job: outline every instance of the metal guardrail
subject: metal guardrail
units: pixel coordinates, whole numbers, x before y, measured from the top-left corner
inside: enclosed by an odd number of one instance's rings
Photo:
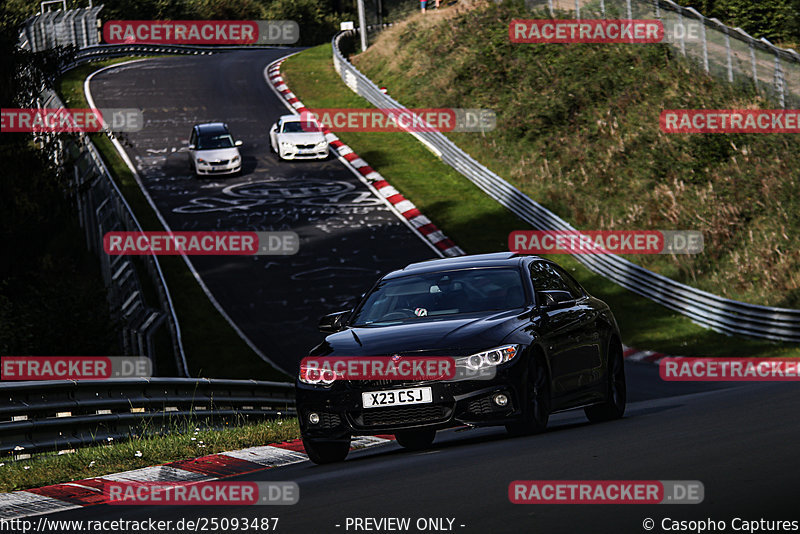
[[[115,379],[99,381],[55,381],[0,383],[0,455],[12,454],[20,460],[30,453],[68,450],[83,446],[124,440],[145,430],[148,435],[175,430],[175,421],[185,421],[210,425],[239,418],[264,419],[296,414],[293,384],[266,381],[174,378],[137,379]]]
[[[727,299],[677,282],[614,255],[578,255],[574,257],[592,271],[636,293],[688,317],[698,324],[726,334],[735,334],[788,342],[800,342],[800,310],[762,306]],[[479,163],[439,132],[411,133],[445,162],[467,178],[488,195],[536,229],[547,230],[575,230],[572,226]],[[342,38],[355,36],[355,31],[339,32],[332,40],[334,66],[346,85],[378,108],[405,109],[400,103],[384,93],[345,58],[340,49]]]
[[[110,231],[143,231],[142,227],[118,187],[95,146],[86,134],[78,134],[61,142],[62,154],[52,155],[64,164],[69,154],[72,166],[71,190],[77,204],[80,223],[85,232],[88,248],[98,255],[113,317],[121,324],[122,351],[129,355],[145,355],[150,358],[156,371],[154,336],[159,326],[166,320],[170,330],[177,373],[181,376],[190,376],[182,341],[181,332],[170,294],[157,257],[153,254],[141,256],[159,300],[160,310],[148,306],[133,260],[127,256],[110,256],[103,251],[103,236]],[[36,104],[42,108],[64,109],[64,104],[54,92],[45,89]]]
[[[121,333],[123,353],[131,355],[147,355],[153,362],[153,368],[157,371],[153,335],[166,318],[170,331],[178,376],[190,376],[183,345],[180,327],[168,287],[157,257],[153,255],[141,256],[159,299],[160,309],[153,309],[147,305],[133,261],[125,256],[109,256],[103,252],[102,238],[108,231],[143,231],[142,227],[118,187],[95,146],[85,134],[79,134],[62,145],[62,149],[72,156],[74,177],[71,184],[78,206],[80,223],[86,233],[87,244],[100,258],[102,272],[113,314],[123,324]],[[90,46],[77,51],[72,61],[60,67],[62,73],[81,64],[117,57],[160,54],[210,54],[243,48],[231,46],[141,45],[140,44]],[[64,109],[64,104],[52,90],[43,90],[35,105],[41,108]],[[51,155],[57,161],[63,163],[65,158],[64,153]],[[246,46],[255,49],[277,47],[267,46]]]
[[[264,45],[243,45],[239,46],[211,45],[166,45],[144,44],[121,44],[117,45],[96,45],[82,48],[77,50],[73,61],[62,67],[62,72],[84,63],[120,57],[135,56],[144,56],[160,54],[193,55],[204,55],[235,50],[248,50],[281,49],[288,47]]]

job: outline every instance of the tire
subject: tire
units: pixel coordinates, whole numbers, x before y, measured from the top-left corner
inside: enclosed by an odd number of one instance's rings
[[[505,425],[508,432],[513,435],[530,435],[540,433],[547,429],[551,408],[551,391],[549,375],[543,357],[533,359],[533,367],[529,370],[528,385],[526,395],[527,403],[523,410],[525,420],[511,423]]]
[[[423,450],[429,448],[436,436],[436,430],[429,430],[424,430],[402,431],[395,434],[395,437],[398,444],[407,449],[412,450]]]
[[[350,445],[350,440],[342,441],[311,441],[304,438],[303,443],[306,452],[310,460],[316,464],[324,464],[340,462],[344,460],[349,453]]]
[[[608,365],[608,386],[607,399],[604,403],[588,407],[584,409],[586,416],[590,422],[602,422],[609,421],[621,418],[624,414],[626,405],[626,388],[624,367],[624,363],[622,353],[622,349],[618,341],[614,340],[609,344]]]
[[[200,175],[197,173],[196,166],[193,161],[190,160],[189,165],[189,169],[195,179],[199,179]]]

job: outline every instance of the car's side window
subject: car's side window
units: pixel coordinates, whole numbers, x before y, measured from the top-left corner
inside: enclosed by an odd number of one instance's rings
[[[568,288],[573,297],[577,299],[582,298],[585,294],[580,285],[575,281],[573,277],[563,269],[559,267],[555,266],[551,266],[559,276],[564,283]]]
[[[582,291],[572,283],[567,283],[568,278],[561,276],[551,264],[541,261],[537,261],[530,265],[531,278],[535,291],[547,291],[552,290],[568,292],[575,300],[583,296]]]
[[[189,145],[195,145],[196,147],[197,141],[196,131],[194,129],[191,134],[190,141]]]

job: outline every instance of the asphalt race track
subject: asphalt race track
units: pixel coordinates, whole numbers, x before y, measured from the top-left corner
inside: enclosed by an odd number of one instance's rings
[[[338,310],[370,288],[380,275],[413,262],[437,257],[436,253],[412,231],[349,170],[333,156],[323,161],[282,162],[269,149],[268,130],[280,115],[289,113],[267,84],[262,72],[269,63],[287,54],[287,50],[259,50],[211,55],[144,60],[106,70],[93,77],[90,90],[97,106],[139,108],[144,112],[145,126],[141,132],[121,134],[121,141],[164,219],[173,231],[296,231],[301,238],[300,251],[294,256],[192,256],[190,260],[219,304],[260,351],[286,371],[293,373],[300,358],[323,337],[315,330],[318,317]],[[241,176],[195,178],[189,170],[186,148],[193,123],[226,121],[235,137],[242,140],[243,171]]]
[[[278,531],[289,534],[344,533],[346,517],[412,517],[455,517],[453,533],[641,533],[644,519],[655,519],[657,533],[664,518],[725,520],[731,533],[731,519],[797,519],[797,445],[800,435],[796,421],[800,400],[796,384],[763,383],[714,389],[702,384],[693,385],[661,382],[656,365],[631,363],[626,367],[631,399],[624,419],[606,424],[588,424],[581,411],[555,415],[547,432],[537,436],[510,438],[501,428],[440,432],[431,450],[411,453],[394,444],[352,453],[343,464],[320,466],[305,462],[245,476],[241,480],[295,481],[300,487],[300,502],[293,506],[209,507],[140,507],[101,505],[50,515],[51,519],[133,520],[226,517],[279,517]],[[700,480],[705,486],[705,501],[699,505],[513,505],[507,496],[509,482],[527,480]]]
[[[243,480],[295,481],[301,487],[298,505],[238,507],[93,506],[51,515],[50,519],[193,519],[203,517],[280,517],[277,532],[289,534],[357,532],[345,529],[346,517],[362,517],[453,518],[453,533],[642,533],[645,518],[653,519],[659,533],[663,518],[724,520],[730,533],[732,518],[798,520],[798,459],[800,396],[796,384],[769,383],[716,385],[662,382],[654,365],[628,362],[629,407],[624,420],[590,425],[580,411],[554,415],[549,431],[539,436],[510,438],[502,428],[440,432],[431,450],[411,453],[394,444],[353,452],[343,464],[320,466],[307,462],[239,477]],[[285,110],[263,80],[263,68],[285,51],[255,51],[196,57],[149,60],[107,70],[93,79],[92,91],[98,107],[142,107],[149,125],[143,132],[126,135],[127,149],[159,209],[173,230],[294,230],[302,236],[301,252],[295,257],[196,257],[191,261],[224,309],[265,354],[287,369],[320,337],[313,328],[318,317],[365,290],[379,274],[411,261],[434,257],[434,253],[390,212],[338,161],[281,163],[268,151],[267,129]],[[508,486],[513,480],[699,480],[705,485],[705,501],[696,505],[513,505],[508,501]],[[244,170],[242,177],[196,180],[189,175],[184,148],[193,122],[223,119],[243,142]]]

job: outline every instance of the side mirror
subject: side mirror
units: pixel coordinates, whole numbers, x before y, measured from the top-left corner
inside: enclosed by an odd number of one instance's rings
[[[234,141],[236,142],[234,143],[236,147],[242,146],[243,142],[240,140],[236,140],[238,141]]]
[[[196,146],[197,145],[191,144],[189,144],[188,147],[189,150],[195,150]]]
[[[271,128],[271,131],[277,131],[278,127],[277,124],[273,124]]]
[[[567,291],[559,290],[545,290],[537,292],[537,299],[539,305],[546,308],[557,306],[563,303],[575,300],[571,294]]]
[[[318,325],[319,331],[323,333],[333,333],[338,332],[344,329],[344,323],[349,316],[352,310],[345,310],[326,315],[320,318]]]

